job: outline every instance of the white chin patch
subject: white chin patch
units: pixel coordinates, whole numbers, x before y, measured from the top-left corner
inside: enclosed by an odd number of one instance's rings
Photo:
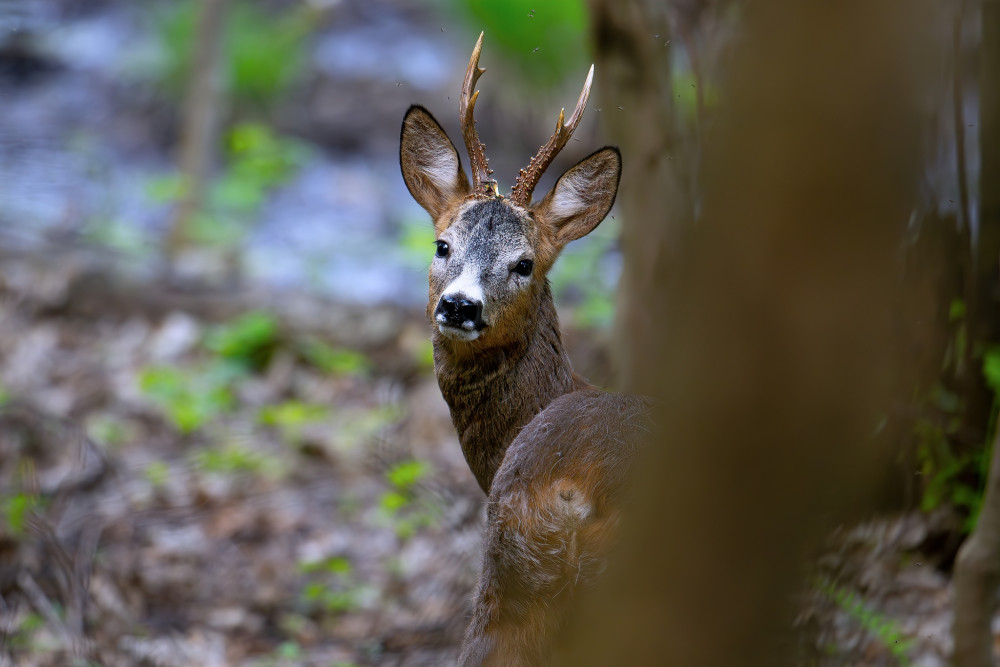
[[[469,342],[476,340],[479,336],[480,332],[474,329],[461,328],[443,324],[438,324],[439,331],[446,337],[451,339]]]

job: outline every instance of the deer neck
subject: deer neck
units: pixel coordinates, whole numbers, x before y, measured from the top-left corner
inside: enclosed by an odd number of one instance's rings
[[[472,345],[447,339],[435,329],[433,334],[435,369],[441,391],[450,409],[464,455],[481,488],[488,494],[494,476],[508,447],[521,429],[554,399],[586,384],[574,373],[562,342],[556,313],[550,290],[546,283],[541,293],[539,307],[533,311],[534,320],[525,324],[522,335],[506,346],[479,350]]]

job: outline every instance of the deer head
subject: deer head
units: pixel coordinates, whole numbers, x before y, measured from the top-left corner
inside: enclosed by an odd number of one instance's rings
[[[567,170],[539,203],[532,202],[532,193],[544,171],[570,138],[579,123],[589,96],[594,71],[592,66],[573,114],[565,122],[562,110],[554,134],[519,174],[509,196],[500,195],[472,117],[479,91],[472,91],[484,70],[478,67],[483,37],[481,33],[470,60],[460,101],[460,125],[471,163],[472,184],[463,171],[458,151],[432,115],[420,105],[409,108],[401,129],[400,161],[403,177],[412,196],[433,217],[437,248],[430,267],[428,315],[438,332],[434,339],[451,345],[474,344],[478,349],[502,345],[524,332],[525,325],[539,309],[539,300],[550,297],[546,276],[562,248],[571,241],[585,236],[602,221],[614,204],[621,172],[621,155],[616,147],[604,147]]]

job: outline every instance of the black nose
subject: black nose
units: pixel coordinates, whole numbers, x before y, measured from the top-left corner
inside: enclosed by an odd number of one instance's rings
[[[481,322],[482,306],[481,301],[473,301],[465,298],[461,295],[450,296],[446,295],[441,298],[435,312],[435,318],[440,322],[460,328],[465,322],[471,322],[478,328]]]

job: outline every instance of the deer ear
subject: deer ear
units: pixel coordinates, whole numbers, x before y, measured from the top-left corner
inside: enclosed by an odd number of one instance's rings
[[[404,180],[412,196],[437,221],[457,199],[464,198],[471,190],[457,151],[443,129],[425,108],[414,105],[408,110],[402,124],[400,143],[400,165]]]
[[[616,147],[605,147],[579,162],[561,176],[551,191],[533,209],[534,214],[554,230],[556,245],[560,248],[571,241],[583,237],[591,231],[605,218],[615,201],[621,173],[621,153]]]

